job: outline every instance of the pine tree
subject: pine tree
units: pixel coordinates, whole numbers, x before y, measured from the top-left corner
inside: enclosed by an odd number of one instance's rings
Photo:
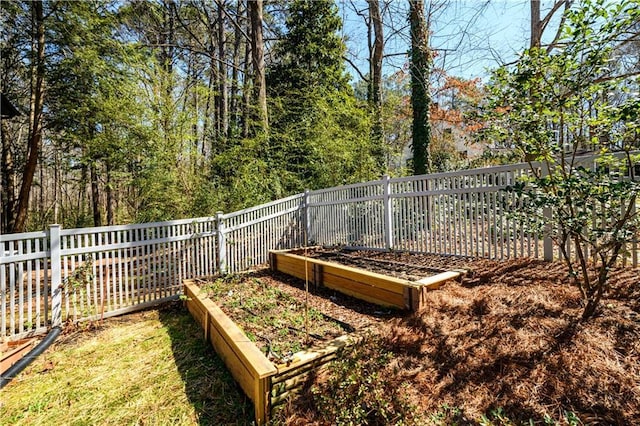
[[[286,20],[286,32],[274,49],[274,64],[268,71],[268,88],[270,96],[272,121],[269,157],[276,168],[283,171],[278,175],[279,185],[285,192],[298,191],[308,187],[330,186],[350,182],[356,179],[370,177],[374,168],[371,154],[372,146],[369,133],[370,125],[366,106],[355,99],[344,64],[345,45],[339,34],[342,25],[336,5],[330,0],[313,1],[297,0],[290,4]]]
[[[276,63],[271,68],[269,74],[269,88],[273,94],[279,95],[285,93],[289,90],[306,91],[310,89],[345,91],[349,90],[348,77],[345,71],[343,58],[346,48],[338,33],[342,26],[338,11],[333,1],[329,0],[296,0],[290,3],[286,21],[287,32],[275,48],[274,54]]]

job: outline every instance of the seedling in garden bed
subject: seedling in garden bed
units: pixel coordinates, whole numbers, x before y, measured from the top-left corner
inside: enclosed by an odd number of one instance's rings
[[[206,282],[200,289],[219,306],[245,333],[272,362],[288,362],[292,354],[299,351],[313,343],[337,337],[350,331],[349,326],[333,319],[313,308],[306,308],[307,321],[305,318],[305,305],[302,301],[274,287],[269,286],[258,278],[251,278],[240,275],[231,275]]]

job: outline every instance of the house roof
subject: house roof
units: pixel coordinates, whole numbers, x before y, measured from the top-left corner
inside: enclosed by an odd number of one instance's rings
[[[4,94],[0,93],[1,106],[0,111],[0,116],[3,118],[11,118],[20,115],[19,110],[14,106],[12,104],[7,98]]]

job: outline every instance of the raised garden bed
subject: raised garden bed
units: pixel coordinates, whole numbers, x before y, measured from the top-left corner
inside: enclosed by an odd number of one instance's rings
[[[33,348],[37,342],[35,338],[28,338],[15,341],[12,341],[0,344],[0,374],[4,374],[9,368],[17,362]]]
[[[320,259],[328,252],[316,249],[311,253],[307,250],[270,252],[271,268],[277,278],[291,276],[310,284],[310,291],[298,288],[300,281],[286,289],[273,287],[253,274],[213,279],[192,279],[184,281],[187,308],[203,329],[205,338],[210,341],[241,387],[254,403],[256,421],[260,424],[267,422],[272,408],[283,401],[305,383],[309,374],[338,356],[340,350],[359,342],[370,332],[366,318],[393,315],[401,312],[395,308],[417,311],[423,309],[426,292],[438,288],[445,282],[459,277],[465,272],[461,270],[448,271],[435,268],[422,268],[417,275],[407,275],[406,268],[399,264],[395,276],[367,270],[361,267],[380,270],[363,262],[362,256],[354,255],[361,268]],[[351,309],[345,308],[336,315],[334,310],[342,304],[350,305]],[[326,296],[329,290],[328,300],[314,295],[321,292]],[[312,297],[314,303],[306,303],[308,297]],[[387,311],[375,305],[393,308]],[[363,310],[362,304],[370,307]]]
[[[460,278],[467,271],[463,269],[445,270],[434,267],[428,268],[421,268],[420,275],[410,275],[406,274],[407,266],[400,264],[394,265],[394,261],[381,261],[392,265],[396,268],[386,268],[382,272],[395,271],[395,276],[369,270],[372,264],[371,260],[351,254],[351,265],[335,262],[337,255],[330,257],[325,254],[330,252],[314,248],[308,250],[301,249],[277,251],[270,251],[270,266],[273,271],[278,271],[302,279],[307,280],[317,286],[323,286],[357,298],[379,305],[414,311],[421,311],[425,306],[425,295],[427,291],[436,289],[448,281]],[[359,267],[351,266],[356,259]],[[364,270],[361,266],[368,267]],[[331,260],[323,260],[323,257]]]
[[[210,280],[206,279],[191,279],[183,281],[187,308],[204,330],[204,336],[213,346],[245,393],[254,403],[257,424],[267,423],[272,408],[285,400],[288,395],[302,386],[310,373],[335,358],[340,350],[361,340],[368,330],[355,330],[343,321],[332,318],[313,308],[307,308],[305,315],[303,301],[265,285],[258,280],[247,278],[241,284],[229,279]]]
[[[241,325],[242,330],[270,361],[281,364],[290,362],[294,353],[298,352],[314,343],[330,340],[356,330],[353,326],[344,321],[336,319],[305,303],[304,299],[295,296],[254,276],[230,275],[212,280],[196,280],[200,286],[200,291],[213,301],[237,324]]]

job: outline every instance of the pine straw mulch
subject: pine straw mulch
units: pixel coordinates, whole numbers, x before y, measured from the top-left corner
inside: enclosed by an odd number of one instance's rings
[[[566,269],[562,264],[520,259],[503,262],[477,260],[471,263],[472,272],[460,283],[451,283],[428,295],[429,307],[422,312],[402,318],[393,318],[384,324],[376,346],[365,349],[371,352],[389,351],[393,356],[380,373],[385,391],[392,392],[399,388],[418,410],[417,414],[404,418],[408,424],[477,424],[485,414],[497,411],[517,423],[533,421],[537,424],[547,423],[551,419],[564,424],[573,412],[584,424],[621,425],[640,424],[640,270],[628,268],[611,271],[611,295],[602,302],[601,314],[587,322],[580,322],[581,302],[577,289],[569,285]],[[290,405],[282,415],[291,424],[325,424],[331,422],[315,408],[318,392],[332,392],[322,386],[328,380],[326,374],[315,379],[315,394],[309,390]],[[443,407],[455,407],[455,417],[433,415],[443,412]]]

